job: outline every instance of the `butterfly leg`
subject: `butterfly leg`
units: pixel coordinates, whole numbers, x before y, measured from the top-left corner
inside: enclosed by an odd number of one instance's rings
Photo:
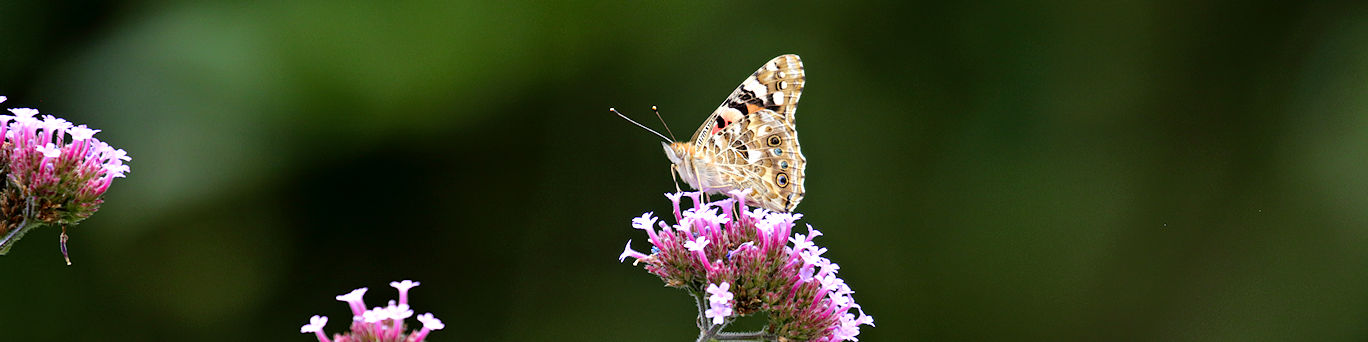
[[[701,203],[695,203],[696,206],[701,205],[704,203],[710,203],[711,201],[709,193],[711,189],[708,185],[704,185],[701,180],[699,186],[696,190],[698,191],[703,202]],[[698,169],[697,164],[693,164],[693,171],[695,175],[701,174]]]
[[[679,186],[678,182],[677,171],[677,165],[671,163],[670,168],[671,178],[674,183],[676,189],[676,193],[678,193],[682,192],[682,191]]]

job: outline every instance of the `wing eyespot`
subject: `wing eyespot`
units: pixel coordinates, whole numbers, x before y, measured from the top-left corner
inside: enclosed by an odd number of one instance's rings
[[[775,178],[776,184],[778,186],[781,188],[786,188],[789,183],[788,175],[782,172],[777,174]]]

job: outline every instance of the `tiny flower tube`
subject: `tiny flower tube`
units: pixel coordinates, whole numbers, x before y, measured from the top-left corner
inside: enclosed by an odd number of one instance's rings
[[[320,342],[332,342],[323,332],[323,328],[329,319],[325,316],[313,315],[310,320],[310,323],[301,327],[301,333],[308,333],[310,332],[314,333]]]

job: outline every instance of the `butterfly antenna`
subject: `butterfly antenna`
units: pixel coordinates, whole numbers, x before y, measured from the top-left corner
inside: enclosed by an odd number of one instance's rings
[[[637,126],[660,137],[668,143],[673,142],[673,140],[671,140],[667,137],[631,119],[619,112],[614,108],[610,108],[610,111],[616,114],[620,117]]]
[[[675,141],[677,141],[677,140],[668,126],[668,124],[664,121],[662,116],[660,114],[657,107],[652,105],[652,109],[655,113],[665,129],[666,129],[669,134],[671,139]]]

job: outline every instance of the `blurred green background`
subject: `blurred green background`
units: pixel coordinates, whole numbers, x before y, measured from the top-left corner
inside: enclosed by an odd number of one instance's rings
[[[803,220],[828,233],[819,240],[879,327],[864,329],[864,341],[939,340],[1362,341],[1368,339],[1368,69],[1368,7],[1361,2],[977,2],[653,2],[241,1],[0,1],[0,92],[8,107],[32,107],[104,130],[98,137],[132,154],[131,175],[113,184],[102,211],[71,230],[73,266],[63,266],[54,229],[37,230],[0,259],[0,340],[312,341],[297,331],[314,313],[333,317],[328,332],[342,330],[349,312],[334,296],[365,286],[372,305],[396,297],[387,282],[414,278],[413,309],[434,313],[448,324],[433,340],[686,341],[695,337],[689,296],[615,257],[629,238],[646,248],[629,218],[669,207],[662,193],[674,189],[658,140],[606,112],[612,106],[658,128],[648,108],[657,104],[677,135],[686,136],[742,79],[776,54],[801,54],[809,77],[798,120],[809,165]]]

